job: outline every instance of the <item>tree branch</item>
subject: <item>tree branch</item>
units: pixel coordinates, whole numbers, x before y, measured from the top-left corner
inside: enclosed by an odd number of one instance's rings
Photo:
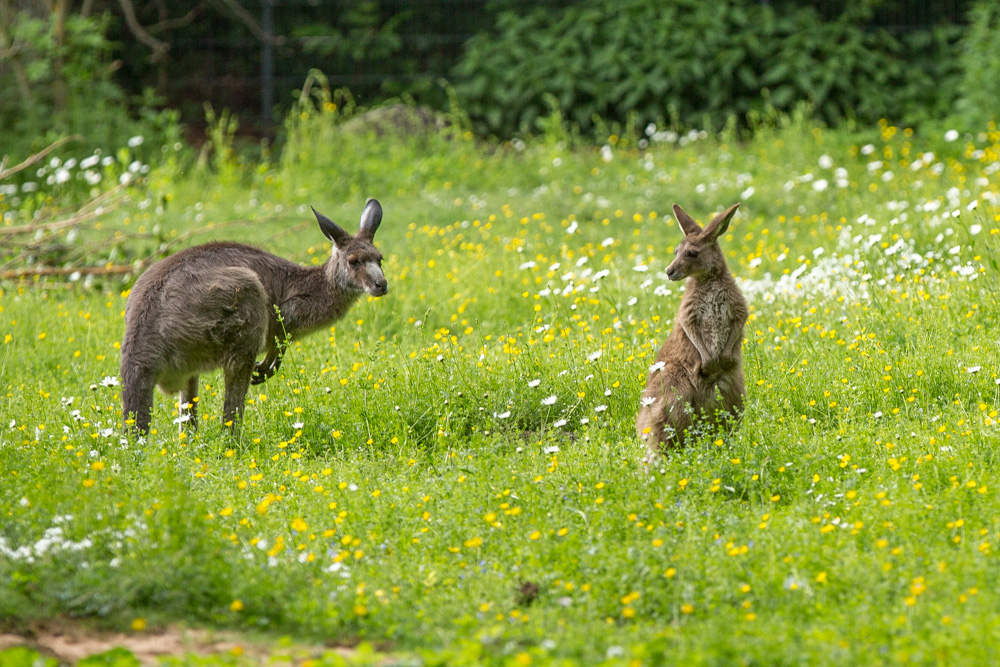
[[[135,8],[131,0],[119,0],[128,28],[137,39],[152,50],[150,61],[154,63],[159,61],[165,55],[169,48],[169,44],[159,40],[148,33],[139,22],[136,16]]]
[[[146,28],[147,32],[151,34],[172,31],[178,28],[183,27],[193,22],[203,10],[205,6],[205,2],[201,2],[185,15],[177,18],[163,20]]]
[[[31,156],[19,164],[7,169],[0,168],[0,181],[31,166],[41,160],[51,152],[60,146],[70,141],[79,140],[84,138],[79,135],[74,135],[62,138],[51,144],[41,151]]]
[[[214,0],[225,7],[257,37],[261,42],[269,42],[275,45],[279,45],[285,43],[283,38],[267,34],[252,15],[236,0]]]

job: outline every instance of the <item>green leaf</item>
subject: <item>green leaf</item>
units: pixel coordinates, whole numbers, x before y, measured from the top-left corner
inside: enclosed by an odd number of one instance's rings
[[[140,661],[129,651],[123,648],[117,647],[106,652],[85,658],[81,660],[77,663],[77,667],[141,667]]]

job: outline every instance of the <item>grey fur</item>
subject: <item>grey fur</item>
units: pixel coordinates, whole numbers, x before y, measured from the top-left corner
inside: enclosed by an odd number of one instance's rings
[[[718,410],[738,416],[742,410],[745,389],[742,362],[743,328],[748,316],[747,305],[726,264],[718,239],[726,231],[739,203],[714,218],[704,230],[676,204],[672,209],[685,237],[677,249],[677,256],[665,271],[671,280],[687,279],[675,326],[655,358],[663,367],[651,372],[642,396],[636,428],[648,451],[647,460],[653,460],[663,447],[683,446],[685,432],[699,415],[713,416]]]
[[[363,291],[377,297],[388,293],[388,286],[380,267],[382,256],[371,240],[383,214],[378,202],[370,199],[363,212],[361,230],[354,237],[314,210],[322,232],[335,244],[328,262],[318,267],[304,267],[254,247],[228,242],[209,243],[183,250],[152,265],[136,282],[127,300],[121,366],[124,422],[138,433],[148,432],[155,385],[167,394],[181,392],[181,406],[189,405],[190,427],[197,427],[196,399],[199,373],[222,367],[225,379],[224,421],[234,426],[242,414],[245,396],[250,384],[259,384],[278,371],[285,348],[285,333],[298,337],[329,325],[343,316]],[[266,352],[262,362],[255,362],[258,353]],[[278,320],[276,305],[283,321]]]

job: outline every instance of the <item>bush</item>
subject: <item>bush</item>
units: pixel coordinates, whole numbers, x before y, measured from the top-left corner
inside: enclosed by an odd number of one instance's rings
[[[635,113],[641,123],[673,117],[688,125],[702,123],[705,118],[717,126],[733,115],[740,117],[771,104],[783,112],[807,101],[822,120],[832,123],[849,116],[869,122],[884,117],[897,120],[915,116],[925,107],[935,108],[953,90],[957,75],[946,52],[954,51],[956,29],[921,33],[900,41],[883,31],[866,31],[847,16],[825,22],[812,7],[786,8],[779,16],[772,7],[738,2],[703,3],[698,0],[592,0],[557,12],[535,10],[522,16],[508,11],[499,17],[496,32],[473,37],[455,72],[458,83],[456,88],[479,131],[504,135],[532,129],[549,108],[545,95],[551,94],[571,121],[588,130],[596,117],[622,120]],[[936,50],[915,69],[906,62],[931,46]]]
[[[118,63],[110,61],[111,43],[107,40],[108,16],[88,17],[69,14],[60,21],[54,13],[40,18],[24,10],[13,15],[11,23],[0,34],[0,68],[0,89],[8,93],[0,97],[0,122],[5,134],[0,156],[7,155],[14,161],[27,156],[55,140],[68,135],[78,135],[83,138],[73,147],[68,146],[61,154],[87,155],[96,147],[111,151],[124,145],[130,137],[140,134],[153,141],[163,138],[168,130],[173,130],[176,115],[171,112],[157,112],[149,95],[133,103],[112,78]]]
[[[961,64],[963,73],[959,100],[956,105],[956,110],[962,120],[969,127],[982,128],[990,121],[998,119],[998,101],[1000,97],[1000,25],[1000,6],[993,0],[980,0],[973,8],[970,14],[970,26],[961,44]]]

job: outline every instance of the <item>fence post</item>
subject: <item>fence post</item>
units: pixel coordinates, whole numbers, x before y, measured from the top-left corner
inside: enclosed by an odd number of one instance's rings
[[[275,0],[263,0],[262,7],[262,27],[264,34],[261,56],[261,124],[266,130],[270,131],[274,102],[274,36],[273,9]]]

